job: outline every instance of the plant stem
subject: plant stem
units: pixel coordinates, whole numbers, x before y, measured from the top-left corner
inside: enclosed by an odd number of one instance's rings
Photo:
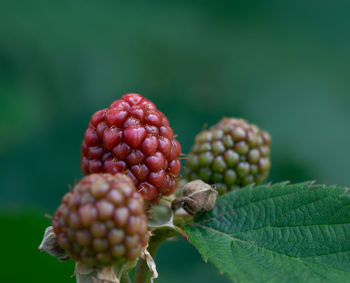
[[[130,277],[129,277],[128,273],[127,273],[123,275],[121,279],[121,283],[131,283]]]
[[[140,282],[146,283],[148,282],[149,274],[150,273],[147,265],[146,261],[142,259],[140,259],[137,265],[135,277],[135,283],[142,283]]]
[[[154,233],[152,237],[150,238],[148,250],[152,257],[154,257],[157,250],[161,243],[162,243],[167,239],[174,236],[176,233],[175,231],[169,228],[160,228],[162,229],[158,229],[153,232]],[[135,283],[145,283],[149,282],[150,274],[150,272],[146,261],[142,259],[140,259],[137,265],[135,275]]]

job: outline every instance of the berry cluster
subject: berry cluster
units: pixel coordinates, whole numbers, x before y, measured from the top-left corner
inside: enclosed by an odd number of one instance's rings
[[[205,182],[216,185],[220,194],[230,191],[251,183],[260,184],[267,178],[270,166],[270,162],[269,155],[270,151],[269,146],[271,139],[268,133],[261,130],[255,125],[250,124],[243,119],[223,118],[220,122],[208,130],[204,130],[196,136],[195,143],[187,160],[186,178],[189,180],[201,179]]]
[[[85,134],[81,149],[81,166],[83,173],[87,175],[64,197],[54,216],[52,225],[60,247],[74,260],[90,266],[102,267],[137,259],[148,241],[148,230],[145,206],[149,208],[163,196],[171,195],[176,187],[176,179],[181,167],[179,157],[181,150],[180,144],[175,139],[168,120],[155,106],[152,102],[137,94],[126,94],[119,100],[112,103],[109,108],[103,109],[93,114]],[[270,135],[242,119],[224,118],[216,125],[198,134],[187,162],[186,177],[189,180],[201,179],[205,182],[216,185],[220,194],[251,183],[261,183],[266,179],[270,166],[269,151]],[[203,195],[196,194],[196,200],[202,201],[200,206],[187,206],[187,211],[194,213],[211,209],[215,202],[217,192],[206,184],[210,188],[205,190],[204,196],[211,192],[211,202],[206,199],[197,199]],[[175,205],[183,206],[185,199],[193,205],[194,195],[185,188],[183,197]]]
[[[54,231],[57,236],[59,245],[65,250],[68,256],[75,260],[91,266],[106,266],[117,262],[129,260],[135,260],[140,254],[142,248],[146,246],[148,240],[147,221],[144,210],[144,201],[141,195],[137,191],[131,179],[125,175],[121,174],[112,175],[108,174],[92,174],[85,177],[74,187],[73,191],[66,194],[63,198],[61,204],[54,215],[53,224]]]
[[[81,163],[81,167],[84,174],[96,173],[103,172],[113,174],[120,172],[125,172],[134,182],[139,192],[143,195],[144,199],[152,203],[157,202],[162,195],[169,195],[175,190],[176,184],[176,178],[179,172],[181,165],[178,158],[181,151],[180,144],[174,138],[173,132],[169,125],[169,121],[155,106],[152,102],[144,98],[138,94],[126,94],[121,99],[112,103],[109,108],[103,109],[93,114],[88,127],[82,144]]]

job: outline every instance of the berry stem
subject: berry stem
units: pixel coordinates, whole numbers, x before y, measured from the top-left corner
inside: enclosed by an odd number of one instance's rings
[[[136,268],[135,283],[147,283],[149,279],[149,274],[150,274],[146,261],[142,259],[140,259],[138,263]]]
[[[165,241],[169,238],[177,234],[174,230],[166,227],[162,228],[160,228],[153,231],[153,234],[149,241],[149,243],[148,250],[152,257],[154,257],[159,246]],[[137,265],[135,275],[135,283],[148,283],[150,278],[150,273],[149,269],[145,260],[141,259],[140,259]]]
[[[131,283],[131,281],[128,273],[126,273],[122,276],[121,281],[121,283]]]

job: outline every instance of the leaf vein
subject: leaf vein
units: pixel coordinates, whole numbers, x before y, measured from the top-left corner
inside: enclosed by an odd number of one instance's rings
[[[335,270],[338,270],[343,272],[347,272],[349,271],[345,270],[332,266],[321,263],[312,262],[303,260],[303,258],[301,257],[294,257],[281,253],[280,252],[256,245],[255,243],[246,241],[242,239],[236,238],[231,235],[215,229],[211,227],[206,226],[196,223],[194,223],[190,225],[192,226],[196,226],[200,227],[204,229],[207,229],[213,232],[213,233],[217,233],[222,235],[234,241],[242,242],[242,243],[256,247],[256,248],[266,250],[279,255],[290,258],[290,259],[298,261],[311,271],[314,272],[308,267],[305,264],[319,265],[326,266]],[[202,234],[200,230],[199,229],[200,234]],[[325,277],[323,278],[327,279],[329,278]]]

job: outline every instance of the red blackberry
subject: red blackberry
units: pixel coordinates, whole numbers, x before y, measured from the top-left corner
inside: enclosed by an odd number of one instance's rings
[[[144,201],[141,195],[137,191],[131,179],[123,174],[92,174],[85,177],[74,187],[73,191],[68,193],[62,198],[62,202],[55,214],[53,220],[53,227],[59,244],[73,260],[78,261],[91,266],[107,266],[117,262],[121,262],[129,260],[134,260],[140,255],[142,248],[146,246],[148,240],[147,221],[144,209]]]
[[[179,159],[181,148],[179,142],[174,139],[173,131],[169,125],[169,121],[156,107],[152,102],[138,94],[126,94],[119,100],[112,103],[110,107],[96,112],[92,116],[82,144],[81,167],[84,174],[104,172],[114,174],[121,172],[125,172],[134,182],[139,192],[143,195],[144,199],[153,203],[157,201],[163,195],[169,195],[175,190],[176,184],[176,178],[181,166]]]
[[[224,118],[220,122],[209,129],[203,131],[196,136],[194,145],[188,157],[186,172],[186,178],[189,180],[201,179],[210,184],[216,184],[218,190],[220,194],[233,190],[251,183],[261,184],[267,177],[270,169],[269,146],[271,139],[268,133],[259,129],[256,125],[250,124],[246,121],[242,119]]]

